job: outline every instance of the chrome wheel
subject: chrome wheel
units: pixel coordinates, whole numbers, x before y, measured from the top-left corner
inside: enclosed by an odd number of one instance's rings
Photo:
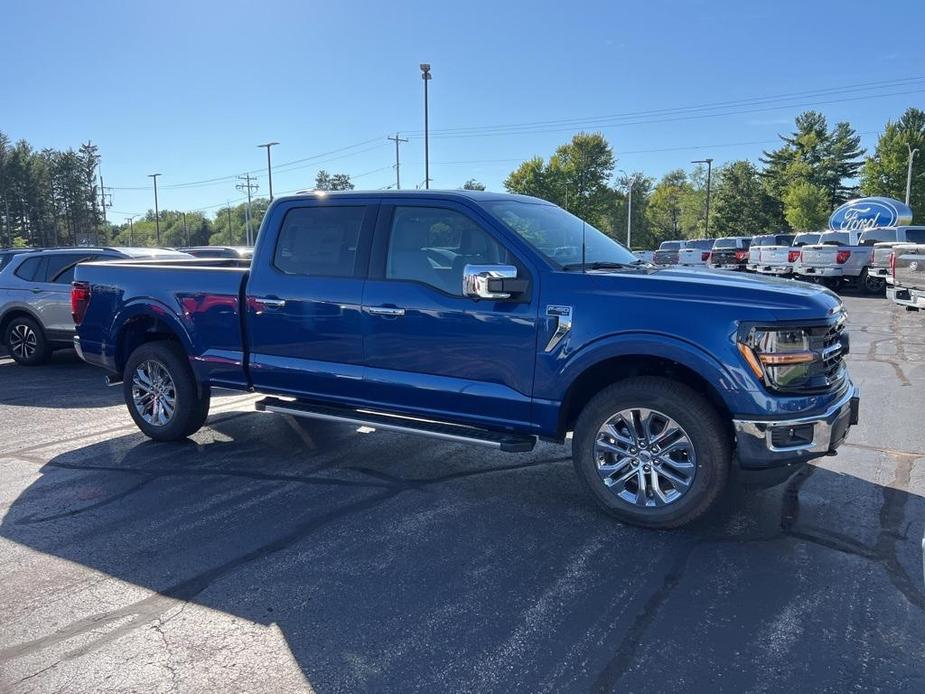
[[[657,411],[643,408],[634,408],[620,411],[608,419],[599,429],[594,444],[594,456],[598,474],[602,482],[613,494],[627,503],[642,507],[657,507],[675,503],[688,492],[696,474],[696,455],[690,437],[679,424],[669,417]]]
[[[38,347],[38,337],[34,330],[27,324],[23,323],[18,323],[12,327],[9,337],[9,348],[12,354],[22,359],[30,359],[35,355]]]
[[[132,378],[132,398],[135,409],[144,421],[155,426],[166,426],[172,419],[176,410],[176,390],[174,382],[166,368],[159,362],[151,360],[146,360],[137,365]]]

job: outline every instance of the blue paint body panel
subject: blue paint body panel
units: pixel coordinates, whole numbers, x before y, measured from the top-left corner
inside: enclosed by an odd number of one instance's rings
[[[839,398],[840,392],[788,396],[772,393],[753,375],[736,348],[735,333],[742,322],[768,324],[828,320],[840,307],[840,300],[827,290],[790,281],[721,272],[680,269],[568,272],[558,269],[489,213],[483,202],[513,197],[463,192],[360,193],[287,197],[273,202],[262,225],[251,269],[202,267],[180,263],[91,263],[78,266],[75,280],[90,283],[92,301],[78,331],[82,355],[89,362],[119,374],[126,358],[125,335],[144,320],[176,335],[189,354],[197,376],[202,383],[417,415],[551,437],[562,436],[561,407],[576,379],[602,361],[631,357],[657,357],[686,366],[710,384],[728,411],[737,417],[809,416],[823,411]],[[529,292],[519,301],[476,300],[448,294],[418,282],[389,280],[376,268],[389,216],[394,205],[438,206],[463,212],[513,254],[531,284]],[[288,212],[299,207],[360,204],[367,208],[353,277],[288,276],[273,265],[278,233]],[[556,319],[546,315],[549,305],[571,306],[574,327],[552,351],[544,351],[556,328]],[[402,317],[373,315],[370,307],[402,307]],[[271,309],[263,300],[286,302]]]

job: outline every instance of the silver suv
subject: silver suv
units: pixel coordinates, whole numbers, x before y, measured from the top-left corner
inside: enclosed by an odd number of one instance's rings
[[[167,250],[143,248],[59,248],[17,253],[7,260],[0,273],[0,339],[14,360],[21,365],[37,365],[46,362],[54,350],[72,346],[74,327],[71,315],[70,292],[75,267],[78,263],[91,260],[138,258],[189,258],[187,254]]]

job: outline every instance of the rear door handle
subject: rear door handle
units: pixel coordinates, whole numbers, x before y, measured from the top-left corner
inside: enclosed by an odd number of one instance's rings
[[[261,304],[267,308],[281,308],[285,306],[286,301],[281,299],[267,298],[256,298],[255,301]]]
[[[405,309],[397,307],[377,306],[368,306],[364,308],[368,314],[391,317],[400,317],[405,315]]]

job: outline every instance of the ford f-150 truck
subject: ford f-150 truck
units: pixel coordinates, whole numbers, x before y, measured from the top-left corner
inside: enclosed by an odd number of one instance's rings
[[[925,226],[900,226],[898,227],[880,227],[864,231],[861,235],[859,241],[860,245],[872,245],[873,248],[869,273],[872,277],[876,277],[890,283],[890,259],[892,255],[892,248],[899,244],[920,244],[925,243]]]
[[[887,296],[896,303],[904,306],[909,310],[917,311],[925,308],[925,243],[920,244],[898,244],[891,250],[890,268],[892,281],[891,286],[887,288]]]
[[[869,269],[872,261],[873,245],[862,245],[860,239],[862,232],[856,231],[829,231],[821,233],[818,243],[804,246],[795,270],[800,278],[820,282],[834,289],[844,286],[859,289],[870,294],[882,293],[885,285],[885,279],[870,274]]]
[[[198,261],[89,263],[77,267],[72,298],[79,354],[121,384],[130,415],[145,434],[160,441],[189,437],[207,421],[211,387],[262,392],[256,409],[487,445],[506,451],[529,451],[538,439],[571,443],[574,464],[583,486],[605,510],[625,521],[656,528],[679,526],[703,514],[720,495],[732,471],[787,477],[804,461],[834,452],[857,419],[859,397],[843,362],[848,346],[843,305],[825,288],[733,274],[658,268],[640,261],[622,245],[555,205],[534,198],[469,191],[309,193],[275,200],[265,214],[251,267],[200,267]]]

